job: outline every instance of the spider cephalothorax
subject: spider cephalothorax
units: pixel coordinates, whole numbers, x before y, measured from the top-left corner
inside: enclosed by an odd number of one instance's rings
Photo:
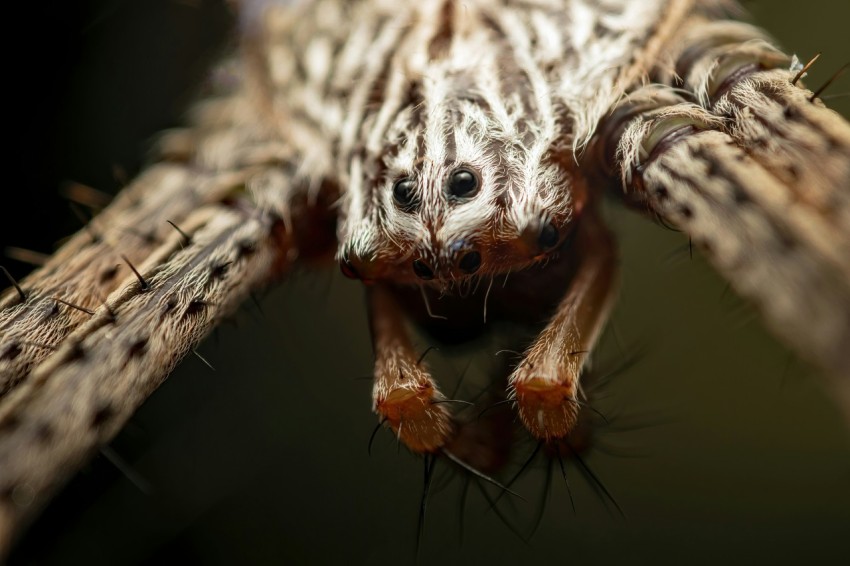
[[[360,149],[342,158],[347,164],[346,176],[351,185],[340,206],[341,217],[339,258],[345,274],[367,280],[392,280],[398,282],[434,281],[444,285],[471,275],[484,276],[519,270],[541,259],[564,239],[570,219],[584,206],[584,190],[575,191],[576,166],[572,154],[572,125],[567,108],[550,86],[556,75],[536,64],[522,38],[507,42],[503,22],[491,21],[492,27],[469,24],[489,17],[488,3],[474,4],[457,13],[455,3],[425,3],[411,18],[415,19],[436,6],[444,10],[438,26],[423,32],[426,40],[413,46],[403,39],[402,46],[414,52],[413,61],[393,58],[390,70],[373,85],[388,93],[382,104],[368,108],[362,121]]]
[[[444,287],[472,276],[488,276],[520,270],[543,258],[563,241],[571,221],[585,203],[582,189],[575,199],[573,175],[569,170],[568,150],[561,146],[560,137],[529,119],[513,125],[509,134],[486,107],[471,101],[431,106],[424,98],[419,123],[389,131],[391,141],[386,152],[364,167],[356,158],[354,170],[375,170],[375,176],[364,175],[366,198],[353,197],[345,202],[343,231],[346,235],[339,253],[344,274],[370,281],[387,280],[403,283],[431,281]],[[409,107],[400,113],[397,122],[407,121],[416,114]]]

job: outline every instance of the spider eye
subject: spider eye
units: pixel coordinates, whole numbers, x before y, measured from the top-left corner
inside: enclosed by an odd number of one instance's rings
[[[558,231],[551,222],[543,226],[538,237],[538,244],[541,249],[548,250],[554,247],[558,243],[559,239]]]
[[[465,274],[474,274],[481,266],[481,254],[476,251],[472,251],[465,254],[460,260],[458,266]]]
[[[350,279],[358,279],[360,278],[359,274],[349,259],[345,258],[340,260],[340,269],[343,275]]]
[[[448,191],[451,196],[462,198],[472,197],[477,191],[479,187],[479,182],[477,176],[471,171],[467,169],[458,169],[451,174],[448,184]]]
[[[413,269],[416,275],[420,278],[424,280],[428,280],[433,279],[434,275],[432,269],[423,261],[418,259],[413,262]]]
[[[414,181],[410,178],[406,177],[395,182],[393,186],[393,198],[398,207],[402,210],[408,212],[414,209],[417,203],[414,191],[415,187]]]

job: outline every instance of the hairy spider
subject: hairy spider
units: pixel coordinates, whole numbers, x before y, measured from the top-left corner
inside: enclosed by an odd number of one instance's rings
[[[210,278],[207,283],[230,273],[238,278],[248,273],[242,262],[256,261],[254,267],[285,264],[290,257],[271,254],[258,259],[258,255],[268,252],[250,238],[266,230],[276,234],[276,247],[290,246],[292,236],[302,256],[321,257],[327,248],[326,233],[316,227],[329,225],[325,215],[307,216],[316,204],[336,203],[334,210],[343,210],[337,255],[345,273],[375,282],[370,289],[378,366],[374,403],[383,420],[412,450],[455,452],[451,444],[456,429],[451,417],[455,411],[451,404],[440,402],[439,388],[418,363],[422,348],[414,349],[403,337],[396,304],[401,304],[442,338],[465,338],[484,324],[485,305],[490,323],[500,315],[516,320],[527,317],[540,318],[545,306],[558,303],[558,295],[569,288],[580,304],[588,306],[578,311],[562,308],[562,324],[551,325],[540,342],[541,348],[531,350],[531,359],[517,368],[512,379],[520,416],[533,434],[545,441],[551,441],[568,433],[572,428],[583,400],[579,395],[578,376],[605,318],[613,289],[616,263],[607,231],[597,219],[598,192],[584,176],[596,178],[596,168],[583,164],[579,167],[574,160],[596,148],[604,155],[616,155],[616,148],[586,145],[578,134],[567,144],[556,133],[565,123],[553,113],[550,120],[542,112],[538,117],[541,125],[551,121],[553,130],[538,126],[538,119],[516,123],[517,148],[524,150],[538,146],[546,150],[527,155],[507,152],[508,140],[495,149],[487,148],[481,156],[475,157],[477,127],[488,128],[479,124],[462,111],[484,106],[476,94],[482,89],[470,84],[467,96],[452,97],[462,108],[445,108],[447,119],[436,113],[437,120],[459,120],[469,125],[468,140],[438,137],[447,130],[438,123],[432,129],[438,139],[432,141],[425,126],[422,147],[427,148],[430,139],[439,152],[453,144],[455,153],[465,148],[472,151],[468,159],[451,161],[449,166],[441,165],[434,155],[408,148],[412,155],[405,157],[403,143],[387,155],[379,144],[372,149],[368,135],[362,147],[348,147],[354,165],[361,159],[364,178],[387,186],[376,194],[375,209],[358,217],[350,213],[359,205],[343,203],[355,192],[345,193],[341,201],[336,196],[340,182],[314,181],[313,175],[336,164],[323,162],[327,155],[322,148],[322,138],[312,137],[309,120],[306,126],[284,116],[277,122],[269,119],[270,125],[283,124],[295,130],[303,144],[297,151],[296,168],[287,171],[287,153],[293,148],[272,146],[256,163],[262,167],[267,160],[292,176],[276,176],[278,170],[252,172],[253,177],[228,179],[215,194],[225,205],[221,212],[236,212],[236,217],[223,229],[229,240],[236,243],[234,258],[210,248],[198,255],[209,268]],[[682,135],[699,134],[700,126],[719,129],[712,115],[702,114],[686,99],[668,99],[663,96],[680,96],[678,90],[660,93],[652,92],[652,100],[664,100],[666,113],[646,131],[639,130],[640,124],[634,124],[636,135],[645,135],[644,148],[647,154],[640,156],[640,147],[623,145],[620,154],[624,160],[631,148],[636,148],[633,155],[643,163],[623,171],[625,178],[637,171],[650,187],[671,189],[641,167],[647,164],[660,163],[668,148],[672,148]],[[215,316],[206,314],[218,303],[202,295],[187,293],[193,289],[179,287],[173,303],[165,300],[158,304],[160,316],[176,309],[190,329],[187,336],[193,341]],[[134,391],[124,392],[130,396],[126,403],[118,401],[121,390],[94,404],[88,422],[95,425],[97,438],[108,438],[137,402]],[[128,348],[114,363],[131,373],[151,359],[163,359],[163,367],[173,363],[164,353],[170,350],[178,355],[182,350],[136,334],[126,344]],[[130,305],[134,299],[140,312],[146,309],[148,286],[157,289],[156,266],[181,245],[186,245],[182,233],[173,232],[169,252],[139,268],[143,278],[128,286],[118,302],[108,299],[107,304]],[[226,161],[249,147],[254,132],[260,131],[260,137],[265,143],[265,135],[259,128],[248,131],[246,138],[216,140],[214,134],[202,140],[203,164],[218,164],[217,159]],[[248,222],[238,218],[241,209],[242,183],[257,196],[260,205],[273,211],[259,221],[259,228],[252,232]],[[292,208],[262,200],[264,190],[279,195],[281,186],[299,178],[307,179],[303,201],[294,193]],[[99,325],[104,329],[116,319],[121,320],[121,310],[102,306],[97,296],[88,303],[74,296],[68,302],[90,309],[100,308]],[[731,58],[735,64],[727,68],[721,67],[720,75],[724,80],[708,88],[716,91],[734,87],[746,77],[739,73],[738,59]],[[130,226],[125,237],[136,240],[129,249],[145,252],[144,242],[160,245],[166,231],[133,233]],[[197,240],[194,233],[216,222],[202,212],[187,222],[175,220],[179,228]],[[365,92],[364,106],[374,122],[389,118],[370,106],[387,98],[383,92]],[[94,232],[87,235],[91,241],[111,237],[113,229],[108,216],[100,218],[101,226],[95,221]],[[541,183],[540,191],[525,196],[520,190],[506,189],[517,179],[524,179],[527,186],[531,178]],[[87,344],[80,343],[81,348],[67,350],[64,363],[83,363],[90,355]],[[181,139],[178,134],[169,139],[165,149],[166,156],[173,161],[180,160]],[[704,148],[696,147],[693,154],[676,156],[683,170],[698,163]],[[626,121],[618,122],[619,118],[633,111],[631,106],[624,106],[623,114],[613,114],[614,120],[605,125],[615,132],[628,126]],[[412,292],[383,283],[387,279],[406,285],[426,280],[424,295],[414,286]],[[391,155],[394,163],[369,164],[369,152],[376,148],[380,156]],[[105,269],[97,271],[98,280],[107,279],[116,263],[113,257],[105,257]],[[531,105],[539,110],[547,105],[538,96],[530,96],[524,102],[521,95],[514,103]],[[611,103],[596,94],[587,101],[580,101],[582,108],[598,104],[608,109]],[[43,340],[18,341],[18,348],[27,352],[45,345]],[[256,102],[273,114],[288,104],[277,104],[273,98]],[[575,128],[581,133],[581,124],[592,129],[601,115],[576,121]],[[491,275],[506,275],[512,273],[505,287],[489,283]],[[131,257],[120,269],[120,279],[130,275],[130,265],[140,260]],[[448,293],[465,296],[464,302],[453,305],[441,296]],[[440,49],[449,49],[435,33],[434,53],[427,52],[437,58]],[[213,288],[211,294],[217,297],[229,297],[229,288]],[[330,121],[339,117],[326,109],[319,112],[318,117]],[[380,169],[403,168],[405,158],[409,158],[407,171],[391,174]],[[680,214],[679,225],[693,215],[680,208],[670,214]],[[823,292],[833,292],[841,299],[841,288],[826,283]],[[811,245],[818,252],[817,239],[803,237],[802,248]],[[733,272],[730,278],[747,293],[746,277],[738,280]],[[783,59],[768,50],[766,64],[774,64]],[[688,54],[683,65],[698,68],[700,63]],[[559,374],[556,380],[545,379],[538,375],[541,367],[545,378],[549,371]],[[212,111],[215,102],[207,106],[205,118],[220,116]],[[667,109],[668,102],[672,106],[682,104],[681,113],[675,114]],[[722,159],[718,165],[708,158],[706,167],[715,166],[722,170],[726,163]],[[452,322],[449,328],[438,318],[447,312]],[[272,60],[277,46],[260,49],[261,54],[271,53]],[[285,70],[271,65],[282,76],[270,78],[285,81]],[[298,27],[308,31],[307,19],[298,19]],[[639,110],[644,111],[644,99],[633,98]],[[689,233],[699,235],[700,226],[686,228]],[[190,264],[177,262],[174,267],[178,271]],[[509,17],[500,25],[510,29],[511,21]],[[505,169],[493,168],[493,161],[502,163]],[[494,194],[495,185],[502,186],[503,193]],[[317,100],[308,94],[303,99],[309,103]],[[256,155],[245,155],[252,166]],[[551,364],[552,358],[562,357],[561,363]],[[299,116],[310,115],[306,105]],[[561,336],[563,331],[574,327],[574,332]],[[50,311],[44,311],[47,317],[57,304],[54,300]],[[744,182],[744,197],[751,187]],[[111,247],[122,249],[118,243],[108,242]],[[402,139],[414,139],[417,135],[403,135]],[[343,186],[349,187],[356,180],[349,179]],[[528,307],[532,298],[540,306]],[[410,105],[412,111],[420,107],[420,103]],[[527,161],[538,154],[539,162]],[[309,75],[314,69],[308,66],[304,71]],[[561,342],[556,352],[549,348]],[[709,158],[714,146],[708,143]],[[467,312],[464,308],[471,303],[475,305]],[[499,60],[500,64],[511,65],[509,61]],[[260,94],[277,91],[265,91],[259,86]],[[429,238],[417,240],[426,232]],[[296,37],[296,32],[281,37]],[[169,283],[160,283],[163,287],[171,288]],[[482,52],[493,51],[492,45]],[[834,263],[827,254],[825,261]],[[581,286],[586,279],[592,283]],[[307,50],[308,60],[313,50]],[[398,368],[403,369],[400,380]],[[512,272],[524,268],[520,274]],[[387,90],[392,86],[387,79]],[[435,11],[435,17],[444,13]]]

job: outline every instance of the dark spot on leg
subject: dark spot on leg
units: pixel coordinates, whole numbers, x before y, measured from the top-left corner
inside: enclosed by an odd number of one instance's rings
[[[799,167],[795,164],[790,164],[787,168],[788,176],[794,181],[798,181],[800,176]]]
[[[788,233],[783,230],[778,232],[777,236],[777,240],[779,245],[782,252],[789,252],[796,248],[797,244],[796,240]]]
[[[232,262],[227,262],[216,266],[212,269],[211,274],[214,279],[220,279],[224,278],[227,273]]]
[[[71,349],[66,359],[68,361],[73,361],[81,359],[85,356],[85,350],[80,342],[75,342],[71,345]]]
[[[20,423],[19,417],[16,414],[12,413],[7,415],[4,419],[0,420],[0,433],[3,434],[9,433],[18,427]]]
[[[92,428],[98,428],[108,422],[115,414],[115,412],[111,405],[107,403],[100,406],[92,416],[91,423]]]
[[[15,490],[15,484],[11,484],[4,487],[0,491],[0,500],[4,501],[8,505],[14,505],[13,495]]]
[[[104,284],[114,279],[118,272],[120,265],[116,265],[112,267],[104,270],[100,275],[100,283]]]
[[[163,306],[161,314],[163,317],[172,312],[177,305],[177,300],[172,297],[170,297]]]
[[[108,315],[108,323],[113,324],[117,321],[117,317],[116,313],[109,304],[104,301],[103,305]]]
[[[743,205],[748,204],[752,202],[750,196],[738,186],[733,187],[733,196],[734,202],[738,205]]]
[[[50,302],[45,310],[44,315],[44,319],[47,319],[56,316],[60,311],[59,303],[55,300]]]
[[[691,208],[689,206],[685,205],[681,205],[679,208],[679,212],[683,217],[687,219],[691,219],[693,216],[693,212]]]
[[[22,347],[17,343],[12,343],[0,356],[0,360],[8,361],[12,361],[18,357],[22,351]]]
[[[47,443],[51,441],[54,436],[55,432],[53,428],[48,422],[43,422],[38,424],[35,431],[35,438],[38,442],[43,443]]]
[[[192,300],[186,310],[185,315],[188,316],[193,316],[198,314],[204,310],[207,306],[207,302],[200,298],[197,298]]]
[[[139,357],[146,351],[148,342],[148,338],[144,337],[139,339],[138,339],[131,344],[128,353],[128,358]]]

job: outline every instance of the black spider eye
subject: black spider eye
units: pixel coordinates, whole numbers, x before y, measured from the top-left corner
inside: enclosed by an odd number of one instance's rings
[[[418,259],[413,262],[413,269],[415,273],[418,277],[422,279],[427,280],[433,279],[434,275],[432,270],[423,260]]]
[[[547,250],[554,247],[558,243],[559,239],[558,231],[552,223],[547,223],[542,228],[538,238],[538,244],[542,250]]]
[[[472,251],[465,254],[459,261],[458,266],[465,274],[474,274],[481,266],[481,254],[476,251]]]
[[[478,191],[479,183],[477,176],[471,171],[467,169],[458,169],[451,174],[448,184],[448,191],[451,196],[462,198],[471,197]]]
[[[415,186],[414,181],[410,178],[404,178],[395,182],[393,186],[393,198],[399,208],[405,211],[410,211],[415,208],[417,203],[414,191]]]
[[[346,258],[340,259],[340,270],[344,276],[350,279],[358,279],[360,278],[359,274],[351,262],[351,261]]]

